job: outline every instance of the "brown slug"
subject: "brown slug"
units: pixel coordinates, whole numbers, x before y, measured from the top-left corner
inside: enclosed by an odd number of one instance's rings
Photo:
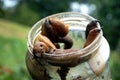
[[[42,26],[41,32],[42,30],[41,34],[49,38],[52,42],[53,43],[60,43],[58,42],[63,43],[65,44],[64,49],[67,49],[72,47],[73,43],[72,39],[68,36],[67,37],[68,31],[69,33],[68,26],[66,24],[61,21],[57,19],[52,18],[46,19]],[[55,46],[58,47],[58,45]]]
[[[88,24],[86,28],[86,33],[85,31],[86,37],[85,35],[86,39],[88,35],[90,30],[95,29],[93,28],[97,28],[97,22],[100,22],[98,20],[94,20],[89,23]]]
[[[64,49],[70,49],[71,48],[73,44],[73,40],[68,36],[66,36],[62,38],[60,37],[59,36],[58,42],[60,42],[64,43]]]
[[[33,48],[33,52],[34,56],[39,57],[41,57],[42,54],[46,52],[49,52],[49,49],[47,45],[43,42],[38,41],[38,42],[35,43]]]
[[[44,42],[47,46],[53,49],[56,49],[55,45],[45,36],[40,34],[36,37],[35,42],[35,43],[41,41],[39,42]]]
[[[102,30],[98,28],[95,28],[90,30],[85,43],[84,46],[85,47],[89,45],[89,44],[93,42],[100,32]]]
[[[59,20],[54,18],[50,18],[49,20],[50,26],[51,24],[55,33],[56,34],[61,37],[63,37],[67,35],[69,31],[68,29],[68,25],[63,22]]]

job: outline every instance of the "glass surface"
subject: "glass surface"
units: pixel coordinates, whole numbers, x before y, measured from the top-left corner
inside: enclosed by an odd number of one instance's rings
[[[86,40],[85,37],[85,32],[87,24],[91,21],[95,19],[87,15],[79,14],[81,13],[71,12],[64,12],[66,13],[61,13],[52,15],[45,18],[37,22],[31,29],[28,35],[28,53],[31,57],[32,56],[32,51],[34,43],[34,41],[37,36],[37,35],[41,33],[41,27],[45,20],[46,19],[50,17],[55,18],[61,19],[60,20],[65,22],[69,27],[69,31],[68,35],[72,38],[74,45],[73,44],[72,48],[78,48],[80,49],[79,52],[82,51],[80,52],[84,51],[85,55],[81,56],[80,57],[80,58],[84,58],[93,53],[96,52],[97,49],[98,51],[96,54],[99,53],[99,57],[101,57],[103,58],[103,61],[101,63],[102,66],[105,66],[105,68],[102,73],[103,74],[99,74],[99,76],[96,76],[96,75],[93,68],[90,66],[98,63],[92,60],[90,61],[86,61],[82,63],[81,63],[74,67],[70,67],[70,69],[68,73],[67,72],[66,80],[110,80],[109,67],[109,60],[108,62],[110,52],[108,43],[107,43],[106,39],[102,36],[102,31],[101,33],[88,47],[84,48],[83,47]],[[59,66],[55,66],[51,65],[46,62],[42,65],[46,70],[49,75],[54,79],[51,80],[62,80],[57,72],[57,70],[61,67]],[[62,59],[70,55],[74,55],[74,54],[78,55],[81,53],[77,54],[74,51],[74,53],[59,55],[51,54],[44,53],[46,54],[43,54],[49,58],[43,61],[53,61],[48,59],[53,57],[57,59],[57,58],[61,58]],[[94,60],[102,61],[101,60],[101,58],[99,59],[97,55],[97,57],[95,56]],[[104,50],[100,51],[99,50],[103,49],[104,48],[103,46],[105,46],[107,50],[105,52]],[[32,61],[32,58],[30,57],[28,57],[27,62],[28,62],[30,58]],[[99,68],[101,68],[101,66],[99,65],[96,66]],[[98,24],[98,28],[100,28],[99,22]],[[60,44],[61,47],[63,47],[63,44]],[[103,43],[107,44],[106,47]],[[36,68],[36,72],[38,70],[40,70]],[[105,53],[106,53],[106,55],[102,55]],[[101,45],[102,43],[102,46],[99,46]],[[29,64],[27,64],[28,66],[29,66]],[[30,63],[30,67],[31,65]],[[95,67],[94,65],[93,67]],[[101,47],[103,48],[100,48]]]

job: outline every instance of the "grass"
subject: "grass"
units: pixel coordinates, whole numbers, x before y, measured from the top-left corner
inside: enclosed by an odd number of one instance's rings
[[[17,80],[15,79],[20,80],[29,80],[29,78],[25,64],[25,56],[27,51],[27,47],[26,42],[27,40],[27,36],[29,29],[27,26],[22,25],[12,22],[5,20],[0,19],[0,80]]]
[[[119,80],[120,78],[120,56],[119,52],[115,51],[112,51],[111,54],[110,60],[110,64],[111,70],[112,80]]]
[[[19,24],[9,21],[1,19],[0,20],[0,35],[5,35],[3,36],[17,38],[26,39],[29,29],[28,26],[23,25]]]
[[[0,80],[30,80],[30,77],[27,71],[25,63],[25,57],[27,49],[27,45],[26,44],[28,31],[31,29],[27,27],[29,26],[27,26],[23,25],[9,21],[1,19],[0,20]],[[111,54],[110,63],[112,78],[114,80],[119,80],[120,78],[119,73],[120,75],[120,56],[119,52],[115,51],[112,51]]]

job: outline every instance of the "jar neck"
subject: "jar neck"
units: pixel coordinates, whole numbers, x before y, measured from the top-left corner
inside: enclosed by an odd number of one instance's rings
[[[94,51],[98,49],[102,42],[102,35],[103,37],[102,29],[99,35],[98,35],[92,43],[84,48],[80,49],[79,50],[67,53],[58,54],[54,54],[44,53],[43,55],[43,59],[44,57],[46,61],[49,62],[61,64],[64,64],[72,62],[72,60],[76,59],[76,58],[80,59],[85,58],[92,54],[93,52],[94,54]],[[69,19],[70,23],[75,22],[73,25],[76,24],[76,22],[74,21],[79,21],[77,22],[79,25],[79,22],[83,20],[83,21],[87,21],[87,20],[87,18],[89,22],[93,20],[95,20],[95,19],[89,16],[83,15],[79,13],[72,13],[74,14],[70,13],[65,13],[64,14],[60,14],[54,15],[50,17],[55,17],[56,19],[56,17],[60,18],[64,21],[69,24],[67,21],[68,21]],[[28,48],[29,52],[33,55],[33,49],[34,41],[37,35],[40,34],[41,30],[41,27],[43,23],[43,22],[49,17],[45,18],[37,22],[31,29],[28,35],[28,40],[27,45],[28,43]],[[68,18],[62,18],[62,15],[63,15],[65,14],[65,16],[65,17],[69,17]],[[100,28],[100,26],[98,22],[97,25],[98,23],[97,27]],[[71,15],[66,15],[68,14],[73,14]],[[85,17],[86,19],[84,19]],[[79,16],[76,16],[77,15]]]

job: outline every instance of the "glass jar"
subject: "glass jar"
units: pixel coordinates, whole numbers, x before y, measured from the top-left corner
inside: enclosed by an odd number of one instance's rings
[[[28,47],[28,52],[26,56],[26,63],[28,70],[30,74],[34,80],[110,80],[110,73],[109,64],[110,50],[109,45],[106,39],[104,38],[102,30],[101,32],[95,39],[91,44],[84,48],[83,47],[84,44],[86,39],[85,38],[85,32],[87,24],[91,21],[96,20],[88,15],[81,14],[77,12],[63,12],[65,13],[60,13],[52,15],[40,20],[33,26],[29,32],[28,37],[28,43],[27,41]],[[46,19],[51,18],[57,18],[64,22],[64,23],[68,24],[69,28],[69,34],[68,34],[73,40],[74,44],[72,48],[79,48],[79,50],[74,52],[69,53],[57,54],[52,54],[44,53],[43,58],[38,60],[35,59],[32,52],[33,52],[33,49],[34,41],[37,36],[37,35],[41,33],[41,27],[43,23],[44,23]],[[64,64],[68,62],[74,63],[74,61],[75,57],[73,58],[70,57],[76,56],[79,57],[79,61],[81,62],[75,66],[65,66],[65,68],[61,68],[62,64]],[[53,65],[49,63],[57,63],[61,65]],[[101,28],[99,23],[97,23],[97,27],[100,28]],[[61,45],[62,47],[62,44]]]

